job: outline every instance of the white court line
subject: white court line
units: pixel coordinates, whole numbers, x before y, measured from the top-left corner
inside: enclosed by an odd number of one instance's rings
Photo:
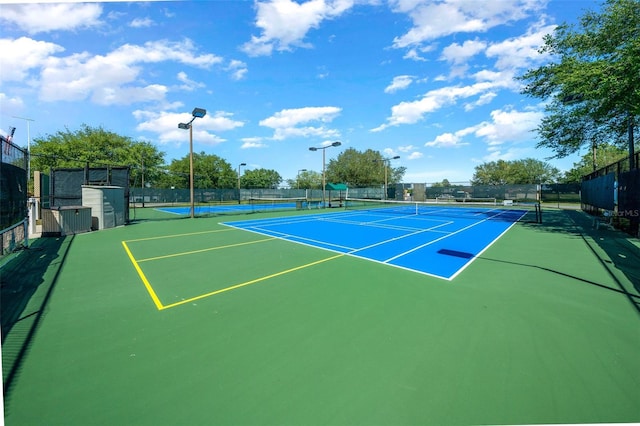
[[[396,237],[390,239],[375,243],[371,245],[356,249],[349,253],[348,254],[356,253],[367,249],[385,244],[405,238],[426,232],[432,231],[432,230],[447,224],[441,224],[433,227],[421,230],[400,236]],[[445,238],[447,236],[439,238]]]
[[[284,239],[288,241],[293,241],[302,240],[319,244],[340,248],[347,250],[357,250],[352,247],[344,246],[338,244],[330,243],[319,240],[308,238],[286,233],[270,230],[262,229],[258,227],[252,227],[252,229],[256,230],[260,233],[264,233],[275,237]],[[271,235],[276,234],[278,235]]]
[[[379,222],[371,222],[353,221],[345,220],[332,219],[328,220],[321,220],[324,222],[336,223],[352,225],[361,226],[365,226],[378,228],[385,229],[407,231],[413,231],[422,230],[425,228],[420,228],[410,227],[395,225],[389,225],[379,224]]]
[[[344,246],[337,244],[322,241],[299,236],[261,228],[256,226],[253,226],[246,228],[222,223],[224,225],[241,230],[252,232],[262,235],[268,236],[285,241],[298,243],[317,248],[324,248],[317,245],[324,245],[343,249],[348,251],[357,250],[352,247]],[[308,244],[298,240],[308,241]],[[337,251],[340,253],[344,253],[344,251]]]
[[[385,260],[383,263],[387,263],[396,259],[404,256],[410,253],[425,247],[454,235],[471,228],[475,226],[498,216],[500,215],[495,215],[490,218],[486,218],[467,226],[453,232],[449,234],[424,244]],[[510,225],[508,229],[511,227]]]

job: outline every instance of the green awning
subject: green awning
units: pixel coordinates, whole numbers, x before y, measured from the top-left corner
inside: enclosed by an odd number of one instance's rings
[[[325,186],[325,190],[344,191],[346,191],[348,189],[346,184],[342,183],[327,183]]]

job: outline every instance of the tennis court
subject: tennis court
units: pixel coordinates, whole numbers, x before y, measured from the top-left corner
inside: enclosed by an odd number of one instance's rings
[[[368,200],[346,200],[347,210],[336,213],[311,215],[293,218],[289,217],[231,222],[225,222],[228,226],[366,259],[445,279],[451,280],[512,226],[529,213],[528,205],[509,208],[492,204],[481,204],[460,206],[407,202],[384,202]]]
[[[153,209],[138,209],[138,221],[125,227],[58,238],[39,238],[19,258],[13,269],[2,270],[13,280],[3,280],[3,367],[6,424],[95,425],[410,425],[609,423],[640,421],[640,270],[640,242],[604,227],[594,228],[588,216],[578,211],[544,209],[544,223],[510,214],[465,218],[468,212],[456,210],[443,218],[421,213],[412,218],[363,210],[312,209],[172,220],[144,220],[144,215],[176,217]],[[407,265],[383,261],[441,238],[447,244]],[[423,263],[443,263],[451,257],[466,264],[462,272],[421,270]],[[6,303],[25,308],[8,317]],[[380,243],[390,249],[369,251],[362,248]],[[395,246],[414,237],[418,239],[406,247]],[[476,249],[468,240],[485,239]],[[456,253],[438,254],[443,248]]]

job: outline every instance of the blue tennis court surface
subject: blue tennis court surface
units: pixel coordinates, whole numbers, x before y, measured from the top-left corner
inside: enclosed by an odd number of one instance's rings
[[[227,222],[223,224],[228,226],[365,259],[449,280],[453,278],[527,213],[527,210],[496,208],[474,208],[449,210],[441,208],[418,214],[389,214],[383,211],[344,211],[337,213],[320,214],[269,219]]]

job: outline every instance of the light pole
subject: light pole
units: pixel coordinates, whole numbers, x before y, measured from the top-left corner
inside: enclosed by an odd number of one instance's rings
[[[376,161],[380,161],[384,162],[384,194],[383,199],[387,200],[388,188],[388,169],[389,163],[391,160],[398,159],[401,157],[399,156],[395,156],[388,158],[384,158],[380,160],[373,160]]]
[[[298,170],[296,179],[297,189],[299,189],[299,178],[300,172],[305,172],[308,170],[306,169],[302,169]]]
[[[206,110],[201,108],[195,108],[192,112],[192,119],[187,123],[179,123],[178,127],[181,129],[189,129],[190,133],[190,152],[189,156],[190,164],[190,217],[194,219],[194,181],[193,158],[193,135],[192,124],[195,118],[203,118],[206,114]]]
[[[32,180],[31,179],[31,175],[30,166],[31,159],[30,148],[30,122],[36,121],[34,119],[22,117],[14,116],[11,117],[15,118],[25,120],[27,125],[27,148],[28,166],[27,170],[28,174],[27,173],[28,181]]]
[[[241,189],[240,184],[241,174],[240,169],[242,166],[246,166],[246,163],[240,163],[238,166],[237,180],[238,194],[238,204],[241,204],[240,189]]]
[[[326,191],[325,186],[326,186],[325,177],[325,151],[327,148],[341,146],[341,141],[335,141],[329,145],[321,147],[310,147],[309,150],[312,151],[322,150],[323,156],[322,163],[323,161],[322,168],[322,200],[323,208],[325,208]]]

